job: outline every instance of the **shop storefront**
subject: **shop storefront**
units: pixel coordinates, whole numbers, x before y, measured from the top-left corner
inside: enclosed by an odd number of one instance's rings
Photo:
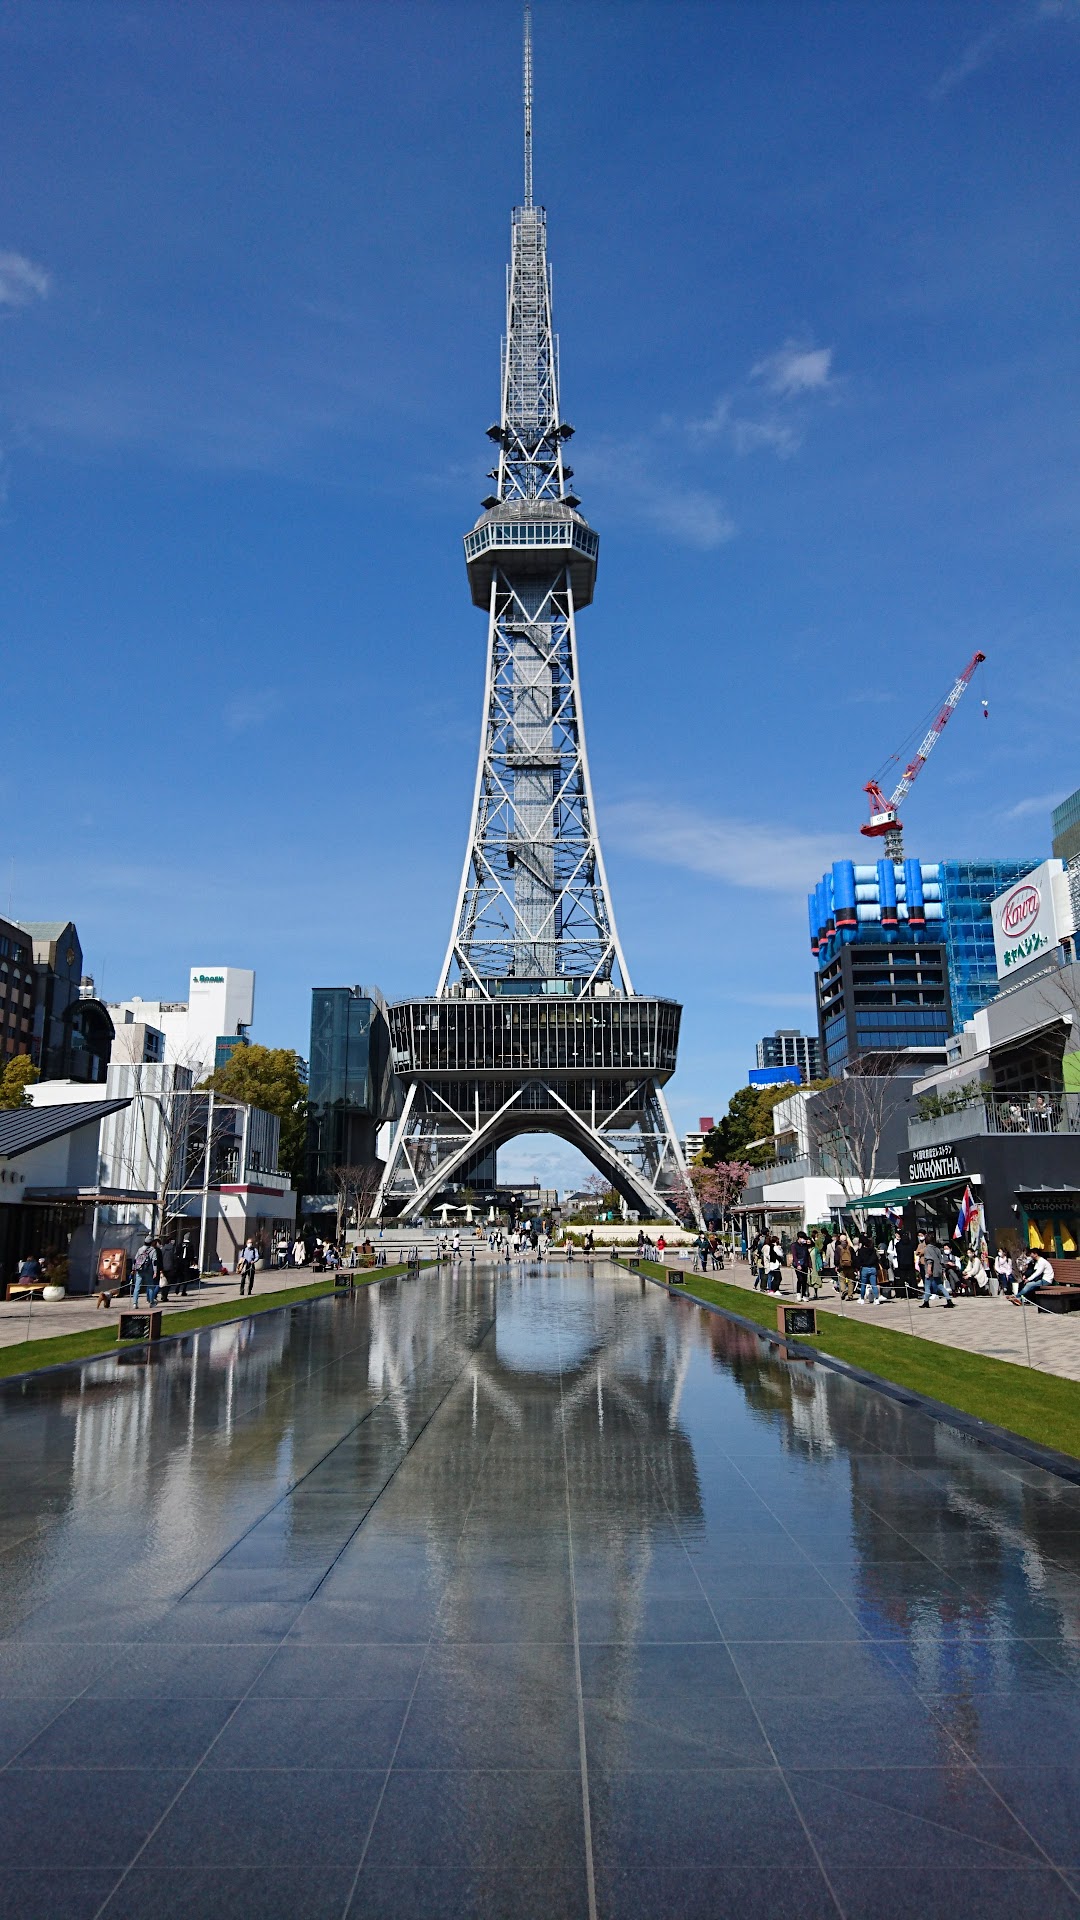
[[[1075,1188],[1063,1190],[1019,1188],[1017,1192],[1018,1223],[1020,1244],[1029,1250],[1044,1253],[1055,1259],[1075,1259],[1080,1245],[1080,1190]]]

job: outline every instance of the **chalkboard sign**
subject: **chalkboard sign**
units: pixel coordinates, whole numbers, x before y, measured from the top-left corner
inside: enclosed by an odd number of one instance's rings
[[[811,1306],[791,1306],[780,1303],[777,1308],[777,1322],[779,1332],[790,1337],[816,1334],[816,1310]]]
[[[120,1312],[118,1324],[118,1341],[154,1341],[161,1337],[162,1314],[160,1309],[152,1309],[146,1312]]]
[[[335,1269],[334,1284],[335,1291],[350,1291],[354,1289],[355,1281],[352,1273],[343,1269]]]

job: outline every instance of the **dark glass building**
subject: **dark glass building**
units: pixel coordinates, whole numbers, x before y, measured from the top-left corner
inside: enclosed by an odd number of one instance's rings
[[[910,1056],[912,1069],[926,1071],[944,1062],[946,1040],[994,996],[998,987],[991,915],[991,901],[1031,869],[1033,862],[1012,860],[926,863],[913,858],[898,862],[882,859],[873,866],[838,860],[809,897],[811,949],[816,959],[819,1024],[824,1073],[835,1076],[862,1053]]]
[[[102,1084],[106,1079],[115,1030],[108,1009],[94,995],[92,981],[84,981],[81,943],[73,922],[18,923],[20,932],[29,938],[33,953],[34,1003],[32,1031],[29,1050],[43,1080],[69,1079],[90,1084]]]
[[[369,1165],[377,1161],[378,1130],[400,1112],[397,1081],[392,1070],[390,1036],[385,1001],[376,987],[313,988],[310,1035],[308,1193],[328,1195],[333,1191],[333,1168]]]

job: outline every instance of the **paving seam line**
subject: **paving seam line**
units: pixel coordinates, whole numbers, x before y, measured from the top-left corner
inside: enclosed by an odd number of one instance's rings
[[[187,1599],[203,1581],[220,1566],[225,1559],[269,1518],[271,1514],[293,1497],[306,1482],[379,1411],[392,1399],[394,1388],[372,1404],[334,1444],[276,1499],[262,1514],[258,1515],[202,1573],[176,1596],[173,1605]],[[449,1384],[432,1413],[426,1417],[422,1426],[407,1446],[405,1452],[373,1499],[345,1545],[349,1544],[410,1453],[413,1446],[450,1393],[465,1369],[461,1368]],[[344,1546],[303,1605],[313,1598],[344,1551]],[[477,1349],[489,1335],[495,1322],[493,1317],[486,1325],[477,1343]],[[421,1363],[417,1363],[403,1378],[407,1382],[414,1377]]]
[[[970,1437],[1010,1453],[1076,1485],[1080,1485],[1080,1461],[944,1403],[894,1383],[821,1350],[770,1330],[759,1322],[688,1292],[683,1284],[674,1286],[636,1268],[623,1269],[665,1290],[672,1298],[686,1300],[743,1328],[752,1331],[767,1342],[799,1358],[822,1364],[859,1384],[866,1385],[907,1406],[916,1408],[931,1418],[958,1429]]]

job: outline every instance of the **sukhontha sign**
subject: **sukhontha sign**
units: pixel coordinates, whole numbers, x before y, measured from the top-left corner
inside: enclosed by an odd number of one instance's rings
[[[1043,863],[996,898],[991,907],[998,979],[1007,978],[1044,952],[1049,952],[1075,931],[1064,864],[1057,858]]]

